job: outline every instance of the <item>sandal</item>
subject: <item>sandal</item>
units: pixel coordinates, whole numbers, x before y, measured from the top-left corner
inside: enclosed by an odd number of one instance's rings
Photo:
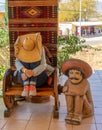
[[[82,117],[78,115],[74,115],[74,117],[72,119],[72,123],[76,125],[80,125],[82,120]]]
[[[66,116],[65,121],[67,122],[71,121],[74,115],[73,113],[70,113]]]
[[[28,97],[29,91],[29,86],[24,86],[24,90],[22,92],[21,96],[26,97]]]
[[[29,96],[36,96],[36,87],[34,86],[29,86]]]

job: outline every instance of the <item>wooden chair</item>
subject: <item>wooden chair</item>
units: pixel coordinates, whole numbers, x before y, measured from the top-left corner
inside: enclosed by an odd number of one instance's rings
[[[19,83],[17,75],[15,77],[14,74],[15,70],[16,72],[16,68],[11,68],[7,69],[4,76],[3,85],[3,97],[4,103],[7,109],[7,110],[4,111],[4,115],[5,117],[9,117],[12,110],[16,105],[18,100],[17,101],[17,96],[21,96],[22,90],[23,90],[23,86]],[[47,96],[53,96],[54,98],[54,102],[55,102],[54,106],[53,115],[54,118],[58,118],[59,114],[58,109],[59,111],[59,103],[58,92],[57,77],[58,79],[57,74],[57,70],[55,67],[55,70],[49,77],[45,85],[37,88],[37,93],[36,97]],[[53,58],[47,47],[44,48],[46,48],[45,50],[47,57],[46,55],[47,63],[49,63],[50,65],[54,62],[50,62],[53,61]],[[25,101],[26,101],[30,100],[28,98],[26,99],[25,97]]]
[[[7,109],[7,110],[4,111],[4,116],[6,117],[10,116],[11,111],[17,102],[16,97],[20,96],[23,88],[22,87],[19,83],[17,79],[17,77],[14,77],[14,73],[16,69],[15,66],[14,48],[14,44],[18,36],[30,33],[35,33],[40,32],[40,33],[42,37],[42,43],[45,47],[46,54],[47,56],[47,60],[48,64],[50,64],[54,67],[56,68],[57,65],[57,42],[58,22],[58,0],[32,0],[26,1],[28,0],[8,0],[8,13],[9,29],[9,33],[10,53],[10,68],[6,70],[5,75],[4,73],[3,88],[3,97],[4,103]],[[37,96],[53,96],[55,100],[54,109],[53,113],[54,117],[58,117],[59,103],[58,94],[57,77],[57,73],[56,69],[55,69],[54,73],[51,76],[52,80],[52,84],[46,83],[46,85],[42,87],[37,89]]]

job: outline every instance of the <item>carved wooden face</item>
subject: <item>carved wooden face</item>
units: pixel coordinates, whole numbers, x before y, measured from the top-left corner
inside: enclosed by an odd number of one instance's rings
[[[73,69],[69,70],[68,76],[72,83],[74,84],[78,84],[82,81],[83,77],[81,71],[76,69]]]

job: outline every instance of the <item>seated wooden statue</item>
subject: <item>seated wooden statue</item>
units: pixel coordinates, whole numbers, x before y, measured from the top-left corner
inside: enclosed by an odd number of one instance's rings
[[[50,50],[44,45],[42,45],[42,38],[40,34],[41,33],[33,33],[31,34],[19,35],[14,45],[15,51],[14,50],[16,59],[15,65],[6,70],[4,75],[3,82],[3,97],[4,103],[7,109],[7,110],[4,111],[4,115],[5,117],[9,117],[13,109],[20,100],[22,100],[22,95],[25,101],[29,101],[33,102],[33,98],[35,103],[37,98],[43,97],[41,99],[44,97],[52,96],[54,97],[54,105],[53,116],[54,118],[58,118],[59,116],[59,101],[58,94],[57,75],[56,60],[54,60],[54,58],[56,59],[55,55],[51,54]],[[18,99],[19,96],[21,99]]]
[[[94,108],[92,98],[90,87],[90,85],[87,79],[87,78],[91,76],[92,72],[92,70],[88,63],[85,62],[79,59],[68,59],[67,61],[63,62],[62,67],[62,71],[67,77],[68,75],[68,80],[66,81],[62,90],[65,95],[66,100],[67,108],[68,113],[65,119],[66,123],[75,124],[80,124],[83,118],[90,117],[88,116],[93,116],[94,112]]]
[[[49,73],[45,73],[49,71],[51,72],[55,71],[54,70],[54,68],[46,63],[45,53],[45,49],[42,45],[42,41],[40,33],[36,33],[32,34],[28,34],[24,35],[18,37],[14,45],[15,49],[15,53],[16,61],[15,66],[16,64],[17,71],[19,71],[19,79],[22,83],[24,87],[23,91],[21,96],[35,96],[36,94],[36,87],[42,86],[47,80]],[[48,71],[44,71],[47,70],[49,70]]]

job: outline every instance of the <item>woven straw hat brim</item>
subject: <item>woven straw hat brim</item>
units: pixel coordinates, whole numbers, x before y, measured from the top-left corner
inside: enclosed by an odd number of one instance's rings
[[[91,76],[92,74],[92,69],[90,65],[86,62],[82,60],[78,59],[76,59],[72,58],[74,59],[69,59],[62,63],[62,68],[61,69],[64,75],[65,74],[66,76],[66,71],[67,71],[73,68],[79,68],[85,76],[85,78],[87,78]]]
[[[29,34],[18,36],[18,37],[14,45],[15,51],[15,57],[24,62],[30,63],[33,62],[40,61],[41,60],[42,52],[42,39],[40,33],[35,33],[33,34]],[[24,41],[24,40],[26,37],[30,37],[33,41],[34,40],[35,45],[34,49],[30,51],[26,51],[23,47],[22,45]]]

